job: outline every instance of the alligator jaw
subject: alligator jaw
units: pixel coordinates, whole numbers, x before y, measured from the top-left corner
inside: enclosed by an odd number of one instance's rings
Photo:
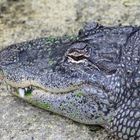
[[[41,108],[67,117],[75,121],[86,124],[97,124],[104,125],[105,123],[105,119],[102,117],[101,116],[100,111],[98,114],[98,104],[97,104],[95,99],[97,95],[95,94],[99,94],[100,97],[100,93],[91,94],[89,90],[89,92],[85,90],[85,85],[82,86],[82,87],[76,90],[67,92],[68,93],[57,93],[57,94],[52,92],[46,91],[36,88],[32,87],[24,88],[11,88],[15,90],[13,90],[13,95],[15,95],[20,98],[32,104],[33,105]],[[104,100],[105,104],[107,105],[108,103],[105,98]],[[93,90],[97,87],[92,87],[92,91]],[[98,91],[101,91],[99,88]],[[29,92],[29,88],[31,89]],[[96,116],[97,114],[97,118]]]
[[[12,89],[16,89],[16,92],[17,96],[21,97],[22,98],[23,98],[27,95],[33,95],[31,94],[35,91],[37,91],[48,94],[49,92],[51,96],[52,95],[62,95],[67,94],[73,91],[74,91],[76,90],[72,90],[67,92],[58,92],[60,93],[56,92],[52,92],[45,90],[40,89],[36,87],[30,86],[31,87],[21,88],[17,88],[19,89],[14,88]]]
[[[57,88],[53,89],[54,88],[50,89],[50,87],[48,91],[46,87],[45,90],[43,88],[35,86],[29,85],[31,86],[18,87],[19,85],[18,86],[14,86],[14,88],[10,83],[9,87],[10,85],[10,92],[13,92],[11,93],[21,98],[26,99],[26,95],[27,96],[31,95],[32,97],[33,93],[37,92],[35,91],[39,92],[42,92],[44,95],[49,96],[47,95],[52,96],[50,95],[54,96],[58,96],[68,94],[71,92],[73,92],[79,89],[81,89],[79,88],[83,86],[82,85],[76,86],[72,88],[73,87],[69,88],[69,87],[66,89],[67,88],[63,89],[62,88],[58,89],[60,88],[56,89]]]
[[[58,88],[60,87],[56,88],[52,87],[53,88],[49,87],[46,87],[42,85],[35,82],[36,81],[29,80],[31,81],[26,81],[18,83],[12,81],[6,80],[5,80],[7,84],[14,88],[23,88],[34,87],[42,90],[47,92],[58,93],[65,93],[79,89],[83,84],[81,83],[76,85],[68,86],[70,87],[60,88],[62,87]]]

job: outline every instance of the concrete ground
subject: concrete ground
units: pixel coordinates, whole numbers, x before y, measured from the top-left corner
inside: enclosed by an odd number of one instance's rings
[[[140,25],[140,5],[139,0],[37,0],[0,0],[0,47],[1,49],[11,44],[50,35],[56,36],[60,36],[66,34],[76,34],[85,22],[94,21],[100,22],[101,24],[108,25],[116,25],[120,24],[127,25]],[[13,97],[3,81],[0,81],[0,140],[104,140],[107,134],[104,130],[95,131],[91,131],[87,126],[80,124],[74,122],[66,118],[57,115],[32,106],[15,97]]]

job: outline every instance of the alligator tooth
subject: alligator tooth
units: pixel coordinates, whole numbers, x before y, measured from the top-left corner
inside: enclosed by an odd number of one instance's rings
[[[26,93],[28,89],[29,88],[25,88]]]
[[[17,89],[19,90],[19,93],[20,97],[24,98],[25,92],[25,90],[21,88]]]
[[[29,89],[32,89],[32,86],[29,86]]]

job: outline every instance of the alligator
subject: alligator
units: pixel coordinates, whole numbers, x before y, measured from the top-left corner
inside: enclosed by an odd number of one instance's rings
[[[109,133],[117,139],[130,140],[140,140],[140,26],[105,26],[95,22],[91,22],[86,24],[82,29],[80,29],[77,35],[73,37],[66,36],[60,37],[51,37],[41,38],[20,43],[11,45],[0,51],[0,66],[1,74],[0,78],[4,80],[11,88],[11,93],[36,106],[69,118],[77,122],[90,125],[99,125],[105,128]]]

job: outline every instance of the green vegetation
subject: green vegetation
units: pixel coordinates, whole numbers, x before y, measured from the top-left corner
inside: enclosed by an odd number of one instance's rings
[[[29,101],[30,103],[36,106],[46,110],[49,109],[50,109],[51,105],[48,103],[43,103],[36,101]]]
[[[53,62],[50,58],[48,62],[50,66],[51,65],[55,62],[54,61]]]
[[[32,89],[27,89],[27,91],[25,91],[25,96],[30,96],[32,92]]]
[[[79,93],[78,91],[75,95],[78,97],[82,97],[83,95],[83,93],[79,91]]]
[[[67,41],[65,42],[70,41],[74,41],[78,40],[78,37],[75,35],[65,35],[61,37],[57,37],[51,36],[47,37],[47,39],[46,40],[48,45],[58,44],[59,43],[63,40],[64,42]]]

